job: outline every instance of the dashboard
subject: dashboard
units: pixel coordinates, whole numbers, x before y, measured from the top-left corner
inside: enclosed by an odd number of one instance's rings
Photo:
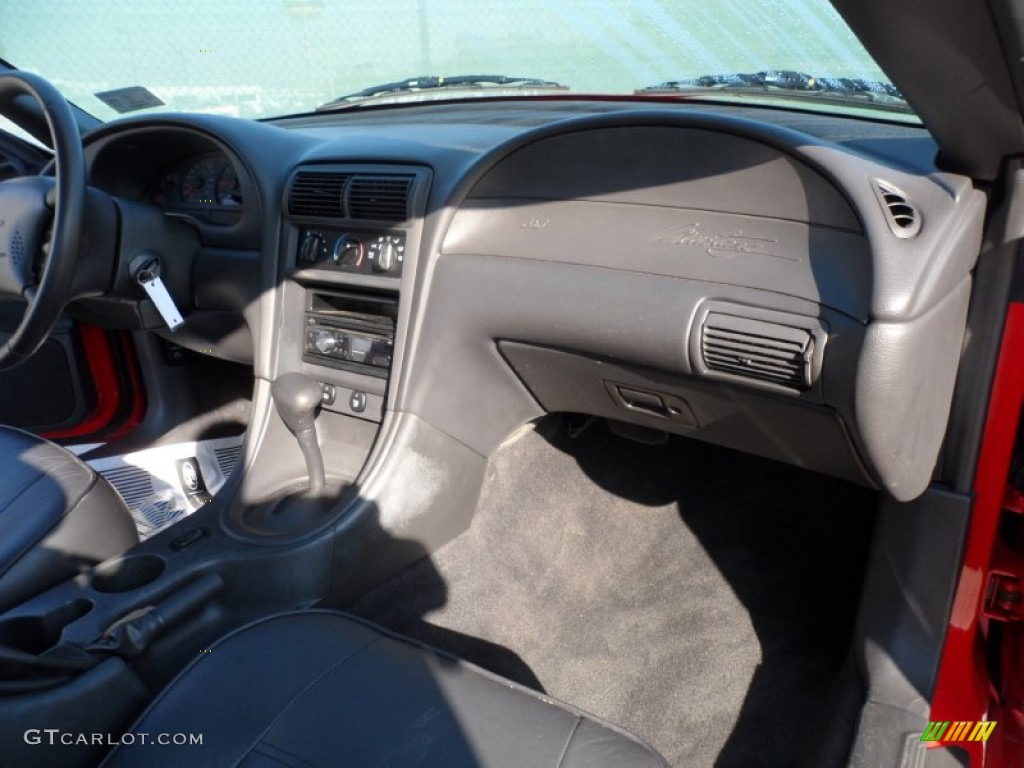
[[[329,411],[380,424],[391,411],[412,414],[484,457],[516,427],[547,412],[579,412],[737,448],[912,498],[927,486],[944,433],[963,336],[973,267],[979,251],[985,199],[967,178],[939,172],[933,165],[935,145],[922,128],[747,107],[502,101],[386,108],[257,123],[216,116],[130,118],[107,125],[87,138],[91,182],[120,199],[125,220],[139,218],[138,240],[160,223],[171,290],[189,320],[174,339],[203,352],[252,363],[257,379],[299,370],[330,386]],[[92,316],[116,315],[116,301],[85,301]],[[136,325],[161,333],[159,321],[139,310]],[[228,332],[231,317],[246,333]]]

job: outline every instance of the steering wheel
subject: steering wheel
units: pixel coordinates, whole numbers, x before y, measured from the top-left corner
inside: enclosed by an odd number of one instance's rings
[[[42,346],[60,317],[71,294],[83,225],[86,191],[86,170],[81,140],[70,106],[53,85],[37,75],[17,71],[0,73],[0,104],[22,95],[32,96],[42,109],[53,142],[55,157],[55,177],[35,176],[17,178],[0,183],[0,298],[20,298],[28,302],[17,328],[0,350],[0,369],[10,368],[26,360]],[[50,232],[48,248],[46,242],[48,228]]]

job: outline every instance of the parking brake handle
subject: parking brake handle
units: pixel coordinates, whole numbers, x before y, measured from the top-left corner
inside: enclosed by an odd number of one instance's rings
[[[160,637],[208,604],[223,591],[225,584],[220,574],[208,573],[191,582],[158,603],[129,613],[108,627],[101,638],[87,643],[57,641],[54,645],[38,650],[0,644],[0,697],[32,693],[66,683],[114,655],[130,660],[138,657]],[[15,618],[9,621],[17,622],[23,619]]]
[[[126,615],[109,627],[99,641],[85,647],[86,651],[114,654],[130,660],[139,656],[159,637],[213,600],[224,588],[224,581],[219,574],[205,574],[155,605]]]

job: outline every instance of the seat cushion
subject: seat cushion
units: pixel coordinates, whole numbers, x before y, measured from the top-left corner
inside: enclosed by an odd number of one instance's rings
[[[74,575],[84,568],[125,551],[138,542],[138,534],[130,513],[121,498],[107,482],[68,450],[21,430],[0,426],[0,596],[0,612]]]
[[[415,766],[511,768],[621,768],[665,766],[665,761],[638,739],[607,723],[452,657],[343,613],[308,611],[267,618],[233,633],[202,654],[160,694],[130,731],[136,733],[202,733],[202,746],[155,747],[137,744],[120,746],[108,756],[105,766],[215,765],[266,766]]]

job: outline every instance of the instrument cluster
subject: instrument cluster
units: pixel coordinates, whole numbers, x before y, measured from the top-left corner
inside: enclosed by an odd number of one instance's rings
[[[243,196],[236,169],[228,157],[218,152],[180,161],[165,169],[146,190],[145,199],[169,212],[180,212],[214,223],[231,223],[236,220],[243,207]]]

